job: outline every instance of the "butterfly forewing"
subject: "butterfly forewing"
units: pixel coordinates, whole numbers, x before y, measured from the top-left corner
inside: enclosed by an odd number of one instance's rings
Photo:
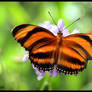
[[[62,44],[61,45],[58,59],[57,66],[58,71],[61,71],[67,74],[76,74],[81,71],[85,68],[86,68],[87,62],[89,59],[92,59],[92,34],[74,34],[70,35],[66,37],[65,36],[62,40]]]
[[[55,57],[56,41],[56,36],[54,36],[51,32],[44,28],[38,26],[26,24],[22,24],[24,25],[20,25],[16,27],[15,27],[12,33],[14,37],[25,49],[29,51],[29,58],[33,64],[39,68],[40,69],[46,70],[50,70],[52,69],[55,62],[54,57]]]
[[[32,49],[33,45],[37,44],[41,45],[53,39],[54,38],[55,40],[55,37],[51,32],[44,28],[32,25],[26,24],[22,24],[24,25],[20,25],[16,27],[15,27],[12,33],[15,39],[23,46],[28,50]]]

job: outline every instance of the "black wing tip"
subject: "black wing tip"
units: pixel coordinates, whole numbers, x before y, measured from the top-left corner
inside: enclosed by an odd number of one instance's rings
[[[19,25],[14,28],[13,27],[12,34],[14,37],[18,30],[21,30],[19,29],[24,28],[30,25],[31,24],[23,24]]]

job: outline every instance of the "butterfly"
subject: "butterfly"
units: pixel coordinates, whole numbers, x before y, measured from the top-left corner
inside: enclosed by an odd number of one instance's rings
[[[67,74],[77,74],[85,69],[87,65],[88,61],[92,59],[92,34],[90,33],[83,33],[71,34],[65,37],[61,36],[64,35],[60,32],[57,33],[57,36],[56,36],[51,32],[47,29],[39,26],[28,24],[24,24],[17,26],[13,29],[12,34],[16,41],[20,43],[28,52],[29,50],[29,58],[31,62],[35,67],[39,68],[39,70],[48,71],[52,70],[56,64],[56,68],[58,72],[61,72]]]

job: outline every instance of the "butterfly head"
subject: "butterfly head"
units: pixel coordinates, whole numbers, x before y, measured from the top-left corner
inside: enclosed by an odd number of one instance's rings
[[[57,34],[60,36],[64,35],[63,34],[60,30]]]

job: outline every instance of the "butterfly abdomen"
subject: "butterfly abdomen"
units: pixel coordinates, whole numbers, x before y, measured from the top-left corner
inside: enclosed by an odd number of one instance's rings
[[[56,63],[57,63],[60,52],[60,50],[62,43],[62,33],[59,33],[57,37],[56,44],[56,50],[55,59]]]

